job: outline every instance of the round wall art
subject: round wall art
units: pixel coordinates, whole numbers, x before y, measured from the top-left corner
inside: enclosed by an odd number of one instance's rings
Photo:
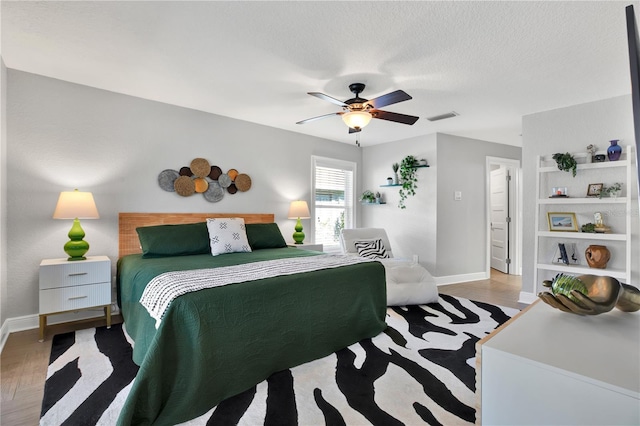
[[[190,166],[184,166],[177,170],[167,169],[162,171],[158,176],[158,183],[161,189],[168,192],[175,192],[179,195],[185,197],[193,195],[195,193],[201,193],[206,201],[213,202],[219,202],[223,198],[225,193],[234,194],[247,191],[251,188],[252,182],[250,176],[233,168],[224,173],[220,167],[215,165],[212,166],[209,161],[203,158],[196,158],[190,162]]]

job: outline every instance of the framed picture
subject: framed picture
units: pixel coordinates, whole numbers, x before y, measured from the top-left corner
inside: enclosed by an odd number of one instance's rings
[[[569,212],[547,212],[548,219],[549,229],[551,231],[578,232],[578,226],[576,217],[575,213]]]
[[[588,186],[587,195],[588,197],[592,197],[599,196],[603,188],[603,183],[596,183],[594,184],[589,184]]]

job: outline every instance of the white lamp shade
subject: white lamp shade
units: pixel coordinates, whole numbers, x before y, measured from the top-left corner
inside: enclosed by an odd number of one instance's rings
[[[290,207],[288,217],[290,219],[310,219],[310,214],[309,209],[306,201],[292,201]]]
[[[53,219],[95,219],[99,218],[99,214],[91,192],[81,192],[77,190],[71,191],[67,191],[61,192],[53,215]]]
[[[342,115],[343,120],[350,128],[357,129],[361,129],[368,125],[372,118],[371,114],[367,112],[363,111],[352,111]]]

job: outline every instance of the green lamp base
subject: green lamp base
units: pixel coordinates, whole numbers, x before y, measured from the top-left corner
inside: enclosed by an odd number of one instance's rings
[[[64,246],[64,250],[69,256],[68,261],[86,260],[85,254],[89,249],[89,243],[83,240],[85,233],[80,225],[80,221],[76,218],[73,223],[72,227],[68,234],[70,240]]]
[[[301,231],[303,231],[303,227],[300,218],[298,218],[297,221],[295,228],[294,228],[296,232],[293,233],[293,239],[296,245],[297,244],[303,244],[303,243],[305,236],[304,232]]]

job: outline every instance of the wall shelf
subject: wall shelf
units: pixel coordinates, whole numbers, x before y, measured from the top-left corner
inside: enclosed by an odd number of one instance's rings
[[[384,185],[378,185],[381,187],[395,187],[402,186],[402,184],[388,184]]]

